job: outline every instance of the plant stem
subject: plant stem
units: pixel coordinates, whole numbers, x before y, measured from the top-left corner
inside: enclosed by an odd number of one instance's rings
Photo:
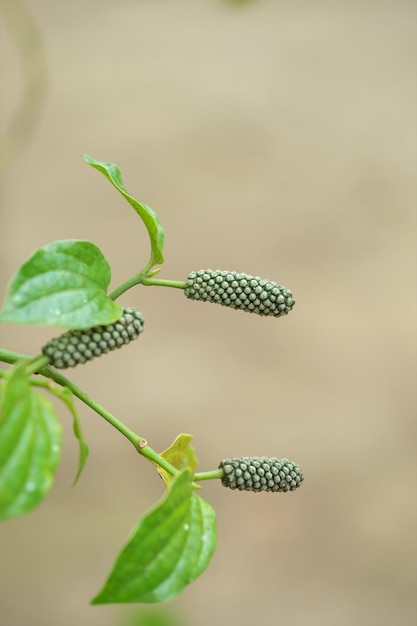
[[[115,300],[122,294],[134,286],[142,284],[145,279],[151,272],[154,265],[153,259],[153,255],[151,253],[151,257],[146,266],[140,270],[140,272],[136,274],[132,277],[124,282],[118,287],[112,291],[109,297],[113,300]]]
[[[67,388],[78,398],[102,417],[132,443],[137,451],[142,455],[160,466],[173,476],[179,471],[161,456],[147,444],[144,438],[136,434],[84,391],[56,370],[49,365],[39,368],[39,366],[42,362],[43,357],[36,358],[35,360],[27,355],[21,354],[6,350],[0,348],[0,361],[13,364],[20,360],[24,360],[30,363],[30,370],[33,362],[34,370],[45,377],[52,380],[59,385]],[[39,386],[43,386],[39,380],[33,383]]]
[[[209,480],[214,479],[219,479],[223,478],[224,474],[224,472],[223,468],[219,468],[217,469],[205,472],[196,473],[194,476],[194,480],[197,481]]]
[[[69,388],[72,393],[102,417],[123,435],[136,447],[137,447],[141,438],[101,405],[80,388],[71,381],[51,367],[49,366],[40,371],[41,374],[53,380],[61,386]]]
[[[0,349],[0,361],[10,364],[13,364],[20,360],[32,361],[33,359],[27,355],[22,354],[18,353],[4,349]]]
[[[134,286],[142,283],[143,279],[143,275],[142,271],[141,271],[123,283],[110,293],[109,296],[112,300],[116,300],[119,296]]]
[[[146,286],[164,286],[173,288],[186,289],[187,283],[183,281],[177,281],[164,279],[150,278],[144,278],[141,283]]]
[[[49,357],[42,355],[38,355],[40,356],[36,358],[28,365],[27,370],[29,374],[36,373],[48,365],[50,361]]]
[[[137,447],[138,452],[150,460],[158,465],[172,475],[178,474],[179,470],[173,466],[161,456],[147,444],[146,445]]]
[[[113,300],[115,300],[122,294],[134,286],[141,284],[148,286],[162,286],[174,288],[185,289],[187,285],[187,283],[183,281],[179,281],[163,279],[157,279],[148,275],[151,267],[147,266],[137,274],[124,282],[110,293],[109,297]]]

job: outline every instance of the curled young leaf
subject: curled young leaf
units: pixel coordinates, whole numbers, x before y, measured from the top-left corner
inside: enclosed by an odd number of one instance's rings
[[[49,391],[54,395],[65,403],[73,418],[73,431],[79,445],[79,452],[78,469],[73,483],[73,487],[76,484],[83,470],[89,454],[89,449],[87,444],[84,439],[80,419],[76,405],[74,401],[74,397],[70,389],[67,387],[49,386]]]
[[[117,190],[129,203],[141,218],[147,229],[150,238],[151,248],[151,256],[150,265],[162,264],[164,261],[163,253],[164,241],[164,231],[160,223],[157,215],[150,207],[145,204],[140,202],[128,193],[123,184],[121,173],[118,167],[111,163],[99,161],[94,159],[88,155],[84,155],[85,162],[99,171],[108,179]]]

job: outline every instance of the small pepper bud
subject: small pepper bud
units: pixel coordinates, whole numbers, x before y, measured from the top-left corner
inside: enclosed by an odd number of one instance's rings
[[[280,492],[293,491],[300,486],[304,478],[302,469],[296,464],[287,459],[283,459],[263,457],[242,457],[225,459],[220,462],[219,467],[223,469],[224,474],[221,480],[223,486],[234,489],[259,492],[263,491]]]
[[[59,369],[63,369],[81,364],[121,347],[138,338],[144,328],[144,319],[139,311],[133,308],[124,308],[122,316],[115,322],[109,325],[102,325],[83,330],[70,330],[51,340],[42,348],[42,353],[50,359],[50,365]]]
[[[208,301],[232,308],[264,316],[273,316],[278,317],[288,314],[295,304],[295,300],[290,290],[274,282],[254,276],[233,272],[207,269],[194,271],[189,274],[184,292],[187,298],[194,300]]]

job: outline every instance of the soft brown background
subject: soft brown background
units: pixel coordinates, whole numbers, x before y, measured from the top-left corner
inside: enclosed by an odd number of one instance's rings
[[[166,262],[160,276],[183,281],[191,270],[208,267],[244,271],[276,280],[295,291],[296,309],[286,319],[266,319],[186,300],[180,291],[140,287],[121,297],[122,304],[137,306],[146,317],[146,331],[137,344],[69,373],[72,379],[161,451],[179,432],[193,432],[201,470],[214,468],[225,455],[285,455],[301,464],[307,477],[299,492],[283,495],[233,493],[208,482],[201,493],[218,511],[219,549],[204,575],[164,608],[186,626],[281,624],[294,626],[413,626],[416,622],[415,580],[416,534],[415,332],[416,4],[410,0],[259,0],[240,7],[221,0],[29,1],[28,6],[41,31],[48,59],[49,87],[45,108],[32,138],[1,174],[1,293],[18,265],[36,248],[56,239],[77,238],[95,241],[112,264],[114,287],[147,261],[148,242],[139,219],[102,176],[82,163],[82,152],[120,165],[128,191],[157,210],[166,231]],[[122,626],[135,607],[90,607],[132,525],[162,494],[162,486],[152,467],[136,455],[130,444],[87,408],[79,405],[92,454],[78,486],[71,490],[78,454],[68,414],[59,408],[65,431],[64,454],[55,485],[45,502],[29,515],[3,524],[0,529],[0,622],[6,626]],[[4,130],[22,89],[14,40],[1,26],[1,123]],[[57,329],[3,325],[0,343],[9,349],[35,354]]]

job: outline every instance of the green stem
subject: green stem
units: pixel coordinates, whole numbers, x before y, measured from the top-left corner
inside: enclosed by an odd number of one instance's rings
[[[146,266],[138,273],[124,282],[122,284],[112,291],[109,297],[113,300],[115,300],[122,294],[134,286],[138,285],[143,283],[147,276],[150,274],[153,267],[154,266],[153,255],[152,255]],[[156,270],[152,273],[158,272],[160,270]]]
[[[27,370],[29,374],[36,373],[48,365],[50,361],[49,357],[42,355],[40,355],[34,359],[27,368]]]
[[[101,405],[80,388],[71,381],[48,365],[47,367],[40,371],[41,374],[53,380],[61,386],[69,388],[72,393],[88,406],[102,417],[117,430],[123,435],[137,448],[141,438]]]
[[[209,480],[214,479],[222,479],[224,475],[224,471],[222,467],[217,469],[205,472],[196,473],[194,476],[194,480],[197,481]]]
[[[164,279],[150,278],[144,278],[141,283],[146,286],[164,286],[174,288],[184,289],[187,287],[187,283],[183,281],[177,281]]]
[[[140,272],[123,283],[110,293],[109,297],[113,300],[115,300],[121,295],[128,290],[134,286],[143,282],[143,275],[142,271]]]
[[[32,361],[33,359],[29,356],[4,349],[0,349],[0,361],[10,364],[14,364],[15,363],[19,360]]]
[[[179,470],[173,466],[161,456],[146,443],[141,445],[137,448],[138,452],[148,459],[155,463],[164,469],[170,474],[173,475],[178,474]]]
[[[177,469],[162,457],[148,445],[145,439],[135,433],[75,384],[49,365],[39,368],[38,367],[44,357],[33,359],[27,355],[21,354],[6,350],[0,348],[0,361],[13,364],[20,360],[31,362],[31,360],[36,367],[35,371],[47,378],[52,380],[59,385],[67,388],[78,398],[102,417],[132,443],[137,451],[145,457],[159,465],[173,476],[178,473]],[[40,381],[32,381],[39,386],[43,386]],[[32,362],[29,368],[33,369]]]
[[[146,286],[162,286],[174,288],[185,289],[187,285],[187,283],[183,281],[179,281],[163,279],[156,279],[149,275],[152,266],[149,264],[137,274],[127,280],[111,292],[109,297],[115,301],[118,297],[131,288],[139,284],[142,284]]]

